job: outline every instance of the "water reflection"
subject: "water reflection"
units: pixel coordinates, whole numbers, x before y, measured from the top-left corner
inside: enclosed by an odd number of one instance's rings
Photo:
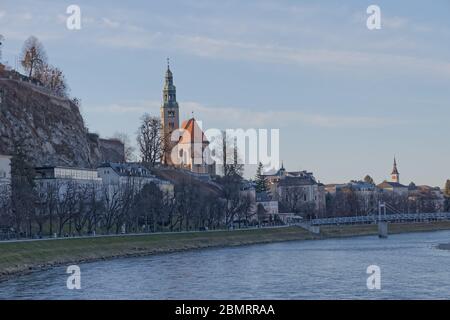
[[[81,290],[73,291],[66,288],[67,275],[63,266],[46,271],[27,275],[0,284],[0,299],[7,299],[336,299],[366,298],[371,299],[450,299],[450,252],[435,249],[436,244],[450,242],[450,231],[443,232],[408,234],[390,236],[387,240],[374,237],[279,243],[233,248],[212,249],[146,257],[121,259],[81,264]],[[373,264],[381,266],[382,290],[370,292],[366,286],[366,267]]]

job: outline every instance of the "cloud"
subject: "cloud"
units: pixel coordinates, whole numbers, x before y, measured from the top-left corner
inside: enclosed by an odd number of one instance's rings
[[[121,26],[120,22],[111,20],[111,19],[104,17],[100,20],[102,20],[103,26],[107,27],[108,28],[116,29],[120,27]]]
[[[296,66],[302,66],[332,70],[353,68],[355,72],[378,72],[382,70],[410,73],[431,74],[450,77],[450,62],[436,59],[418,57],[411,54],[418,44],[406,38],[387,38],[372,42],[365,42],[367,47],[363,50],[364,44],[360,44],[361,49],[352,48],[347,50],[312,46],[301,48],[294,46],[282,45],[269,41],[262,42],[239,40],[233,40],[217,37],[212,37],[199,34],[190,34],[168,33],[157,31],[151,32],[139,27],[129,27],[113,34],[101,34],[95,42],[104,45],[120,48],[150,50],[159,49],[174,51],[206,58],[245,61],[276,64],[286,64]],[[398,27],[407,23],[404,18],[394,18],[386,21],[392,25]],[[411,49],[405,53],[393,53],[394,49],[405,51],[406,47]]]
[[[161,102],[157,101],[129,101],[122,103],[116,103],[107,105],[87,106],[84,110],[95,113],[105,113],[121,115],[122,114],[142,114],[150,112],[152,110],[159,110]]]
[[[399,29],[407,27],[409,27],[410,23],[409,20],[403,17],[396,16],[390,17],[388,17],[382,16],[382,27],[386,27],[390,29]]]
[[[176,36],[174,46],[178,49],[197,55],[204,57],[232,59],[254,61],[270,63],[280,63],[331,68],[340,67],[352,67],[366,71],[372,68],[378,71],[382,68],[398,70],[399,68],[405,71],[431,72],[448,76],[450,76],[450,63],[445,61],[438,61],[397,54],[393,54],[370,52],[351,50],[339,50],[317,49],[304,50],[285,46],[223,40],[199,36]]]
[[[215,107],[207,106],[198,102],[186,101],[180,103],[180,121],[190,117],[193,111],[196,118],[204,122],[205,126],[209,126],[225,125],[229,128],[274,128],[281,125],[285,127],[300,123],[321,128],[378,128],[408,124],[408,120],[391,118],[351,115],[334,115],[313,113],[309,113],[298,111],[291,111],[278,107],[278,111],[265,110],[259,111],[251,110],[245,107]],[[93,113],[105,113],[118,115],[118,117],[124,114],[140,115],[146,113],[159,117],[160,101],[147,100],[145,101],[128,101],[106,105],[92,106],[87,106],[84,110]]]
[[[301,123],[305,125],[322,128],[378,128],[408,124],[408,120],[371,116],[343,115],[315,114],[298,111],[283,111],[283,108],[276,108],[281,111],[272,111],[268,110],[258,111],[250,110],[246,108],[220,107],[208,107],[196,102],[180,102],[181,109],[194,111],[195,117],[204,122],[206,127],[209,123],[213,125],[218,125],[222,124],[226,125],[230,128],[248,128],[252,127],[257,128],[275,128],[279,126],[287,127]]]

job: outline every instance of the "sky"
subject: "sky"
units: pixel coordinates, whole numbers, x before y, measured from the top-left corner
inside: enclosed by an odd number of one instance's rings
[[[26,38],[34,34],[45,46],[50,63],[64,70],[73,97],[81,98],[83,116],[90,131],[109,137],[118,132],[128,133],[134,142],[140,118],[145,112],[159,117],[166,58],[170,56],[182,119],[189,119],[193,113],[205,128],[260,128],[280,130],[280,158],[288,171],[309,170],[323,183],[341,183],[370,174],[377,183],[389,178],[394,155],[397,159],[402,182],[442,186],[450,176],[450,151],[448,139],[450,132],[450,1],[367,1],[209,0],[139,1],[54,1],[2,0],[0,4],[0,34],[4,35],[3,60],[13,67]],[[81,30],[68,30],[66,8],[74,3],[81,8]],[[368,6],[375,4],[381,8],[381,30],[369,30],[366,25]]]

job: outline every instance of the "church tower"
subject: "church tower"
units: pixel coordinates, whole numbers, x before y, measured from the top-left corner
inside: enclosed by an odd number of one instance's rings
[[[392,182],[399,183],[400,183],[400,175],[398,171],[397,166],[396,158],[394,156],[394,159],[393,170],[391,174],[391,178]]]
[[[171,141],[171,135],[173,131],[179,129],[179,107],[176,98],[176,88],[173,83],[173,75],[170,69],[169,58],[168,60],[167,69],[165,77],[165,82],[163,92],[163,102],[161,107],[161,111],[162,137],[164,145],[164,152],[162,162],[167,165],[171,165],[170,157],[172,148],[176,145],[177,141]]]

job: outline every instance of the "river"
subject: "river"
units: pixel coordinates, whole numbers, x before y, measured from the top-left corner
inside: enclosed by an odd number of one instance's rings
[[[435,249],[436,244],[450,242],[450,231],[437,232],[392,235],[387,239],[379,239],[373,236],[353,238],[287,242],[229,248],[209,249],[144,257],[119,259],[81,264],[81,290],[69,290],[66,286],[66,267],[59,267],[22,276],[0,283],[0,299],[450,299],[450,251]],[[369,265],[379,265],[381,273],[381,290],[369,290],[366,283],[368,276],[366,270]]]

